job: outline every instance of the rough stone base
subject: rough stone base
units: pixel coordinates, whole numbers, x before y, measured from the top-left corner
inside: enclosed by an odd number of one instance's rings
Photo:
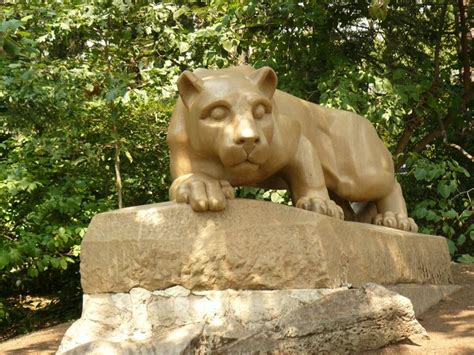
[[[81,246],[81,283],[85,293],[82,318],[73,324],[66,333],[58,353],[107,354],[139,353],[143,354],[272,352],[277,353],[324,352],[351,353],[378,348],[417,334],[424,334],[424,330],[416,320],[412,304],[409,299],[376,284],[391,285],[406,283],[419,284],[416,288],[404,285],[395,290],[412,298],[417,312],[421,312],[448,292],[452,280],[449,255],[445,238],[421,235],[378,226],[347,222],[295,208],[252,200],[232,200],[222,213],[194,213],[188,205],[169,203],[133,207],[95,215]],[[340,288],[351,285],[359,289]]]
[[[370,282],[385,285],[408,283],[442,285],[452,283],[449,254],[445,238],[412,233],[379,226],[344,221],[296,208],[267,202],[239,199],[229,201],[225,212],[194,213],[189,205],[171,202],[126,208],[99,214],[93,218],[81,246],[81,281],[84,292],[90,294],[109,292],[127,292],[138,286],[152,291],[179,285],[188,289],[215,290],[237,289],[260,290],[335,288],[348,284],[358,288]]]
[[[83,317],[74,323],[65,334],[58,353],[79,354],[117,354],[130,353],[153,354],[199,352],[241,353],[251,351],[285,353],[335,351],[342,353],[375,349],[417,334],[424,334],[424,329],[416,320],[410,300],[379,285],[369,284],[359,289],[304,289],[260,291],[254,290],[191,291],[180,286],[152,292],[139,288],[134,288],[128,293],[84,295]]]

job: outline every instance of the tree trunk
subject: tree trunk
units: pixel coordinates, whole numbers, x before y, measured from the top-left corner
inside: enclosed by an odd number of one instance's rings
[[[118,207],[119,209],[124,207],[123,204],[122,188],[121,167],[120,155],[121,151],[121,146],[118,135],[116,122],[113,122],[113,134],[115,137],[114,147],[115,151],[114,167],[115,169],[116,190],[118,203]]]

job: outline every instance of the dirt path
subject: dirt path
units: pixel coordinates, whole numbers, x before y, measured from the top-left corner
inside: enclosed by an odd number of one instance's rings
[[[464,286],[461,290],[450,296],[446,301],[442,301],[437,305],[421,316],[418,320],[428,332],[430,339],[421,339],[411,343],[408,341],[402,344],[393,345],[370,353],[377,354],[435,354],[444,355],[451,354],[461,355],[474,354],[474,265],[453,264],[452,269],[455,283]]]
[[[474,354],[474,265],[453,264],[452,269],[455,283],[464,287],[445,301],[441,302],[418,319],[428,332],[430,339],[418,339],[412,342],[409,341],[389,346],[379,350],[368,352],[370,354],[434,354],[445,355],[449,354],[462,355]],[[71,323],[65,323],[54,327],[30,334],[12,339],[0,344],[0,354],[10,355],[15,354],[54,354],[58,347],[64,333]]]
[[[43,330],[17,337],[2,343],[0,343],[0,354],[10,355],[11,354],[54,354],[59,346],[61,340],[65,332],[72,323],[73,322],[68,322]]]

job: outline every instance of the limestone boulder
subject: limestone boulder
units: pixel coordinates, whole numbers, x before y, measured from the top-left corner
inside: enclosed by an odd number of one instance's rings
[[[416,335],[422,335],[426,332],[416,320],[410,300],[379,285],[369,284],[359,289],[339,289],[252,291],[191,291],[178,286],[165,290],[149,291],[139,288],[132,289],[130,293],[85,295],[83,315],[66,333],[58,354],[118,354],[133,353],[150,354],[213,353],[313,353],[325,352],[352,353],[377,348]]]
[[[362,288],[346,290],[332,293],[312,303],[290,312],[285,316],[275,321],[268,329],[264,329],[247,338],[239,340],[233,343],[218,349],[220,353],[246,353],[250,352],[265,353],[269,352],[285,354],[292,353],[352,353],[379,348],[391,343],[417,335],[427,335],[424,329],[416,320],[410,300],[375,284],[368,284]]]

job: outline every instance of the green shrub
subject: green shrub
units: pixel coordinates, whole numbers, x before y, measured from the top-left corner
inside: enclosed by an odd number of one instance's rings
[[[450,158],[440,159],[430,159],[419,156],[413,156],[407,163],[407,172],[398,177],[402,184],[409,209],[419,226],[421,233],[444,236],[448,238],[448,245],[451,255],[460,262],[472,262],[474,246],[474,219],[472,199],[473,189],[466,188],[471,174],[456,161]]]

